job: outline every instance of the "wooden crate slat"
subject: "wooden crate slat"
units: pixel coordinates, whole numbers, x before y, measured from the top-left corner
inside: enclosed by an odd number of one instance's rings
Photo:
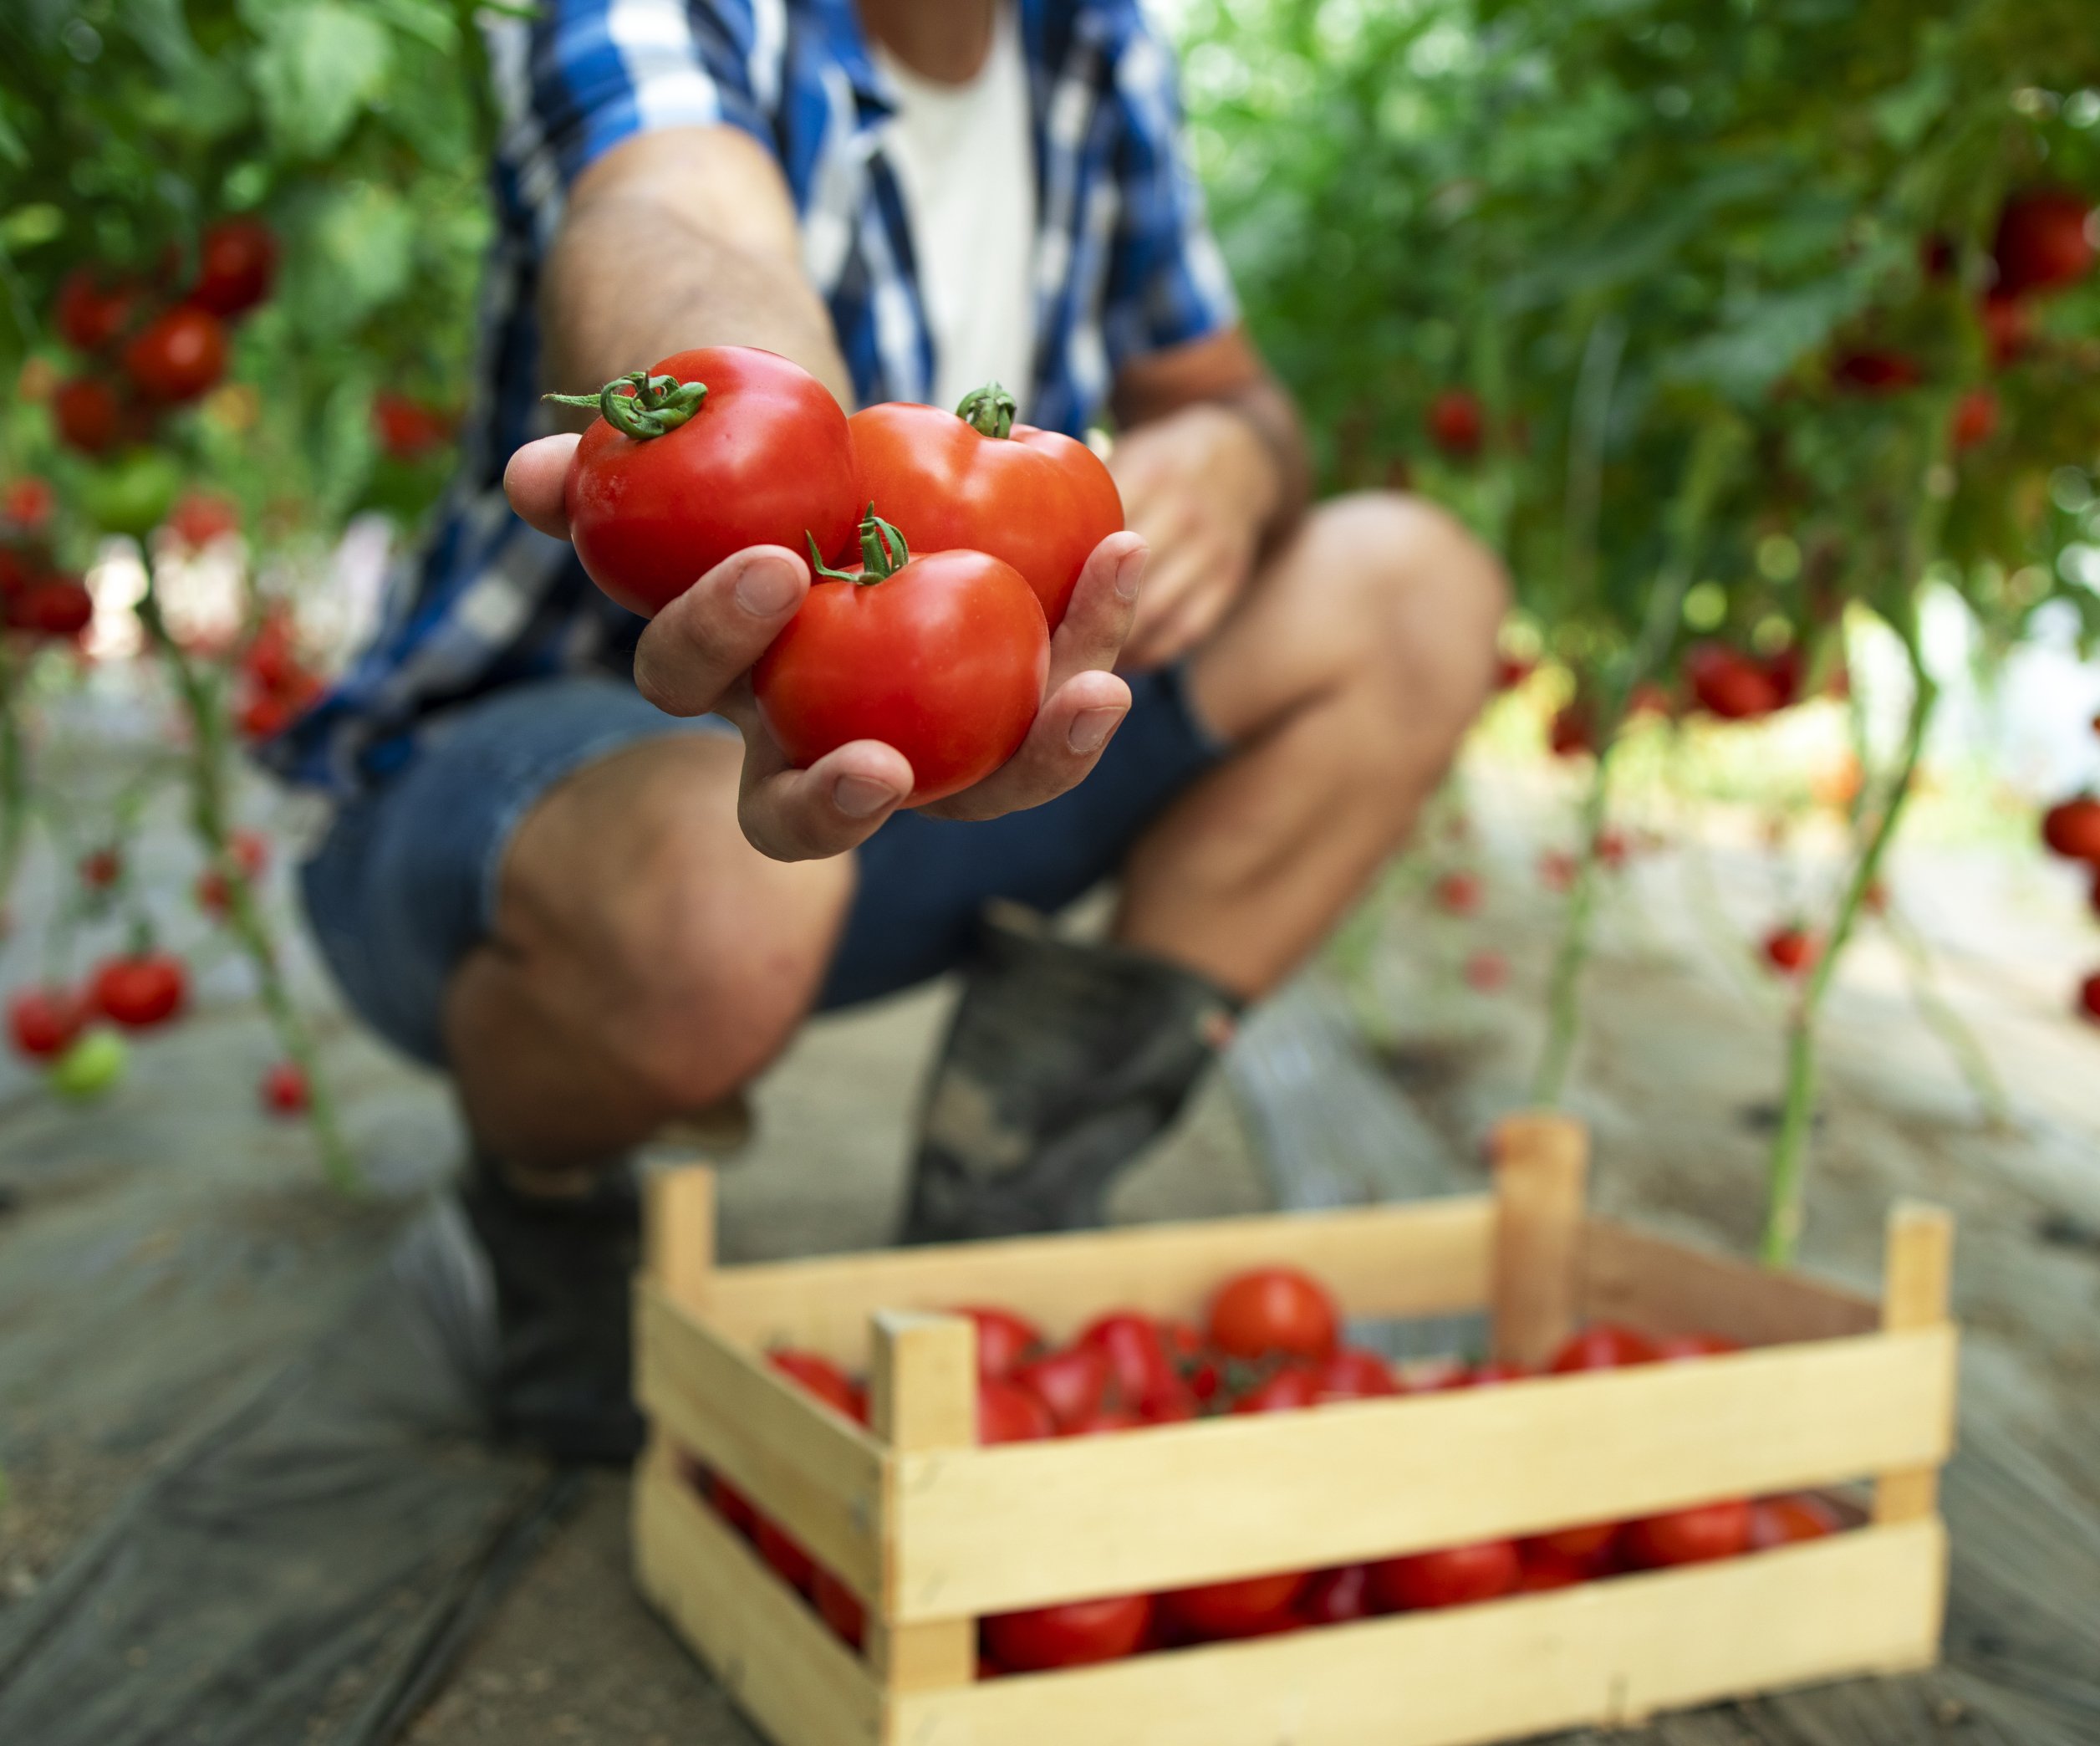
[[[1945,1458],[1955,1382],[1953,1330],[1943,1327],[1407,1399],[1334,1406],[1307,1412],[1228,1418],[1103,1437],[898,1456],[894,1548],[896,1616],[908,1620],[976,1614],[1460,1543],[1931,1464]]]
[[[1588,1723],[1616,1724],[1654,1711],[1861,1672],[1896,1671],[1929,1664],[1936,1656],[1945,1544],[1937,1521],[1863,1531],[1709,1566],[1622,1580],[1497,1604],[1313,1631],[1267,1641],[1157,1656],[1092,1670],[1001,1680],[895,1700],[885,1740],[904,1746],[1466,1746]]]
[[[1039,1320],[1053,1336],[1067,1335],[1098,1315],[1121,1306],[1180,1317],[1198,1315],[1224,1277],[1241,1268],[1281,1261],[1302,1266],[1329,1285],[1353,1315],[1400,1317],[1438,1315],[1482,1308],[1489,1298],[1494,1207],[1488,1197],[1462,1197],[1420,1203],[1115,1230],[718,1269],[708,1282],[708,1315],[726,1330],[755,1347],[793,1343],[858,1367],[869,1361],[868,1317],[878,1310],[941,1310],[971,1303],[996,1303]]]
[[[1872,1300],[1792,1274],[1782,1274],[1694,1248],[1609,1220],[1590,1218],[1586,1224],[1582,1260],[1581,1303],[1584,1319],[1620,1320],[1657,1335],[1710,1331],[1752,1346],[1832,1339],[1866,1333],[1880,1325],[1879,1306]]]
[[[881,1738],[882,1702],[879,1690],[856,1658],[757,1558],[673,1476],[667,1459],[653,1452],[638,1469],[634,1502],[636,1577],[645,1594],[707,1662],[731,1696],[781,1746],[874,1746]]]
[[[877,1524],[884,1458],[879,1445],[844,1419],[820,1407],[754,1355],[730,1342],[673,1304],[654,1280],[636,1282],[636,1397],[657,1428],[675,1445],[706,1461],[767,1514],[773,1517],[865,1601],[880,1593],[881,1567]]]

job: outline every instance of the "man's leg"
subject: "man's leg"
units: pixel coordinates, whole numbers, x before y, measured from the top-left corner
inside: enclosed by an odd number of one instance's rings
[[[1114,945],[1087,946],[996,920],[971,971],[931,1081],[903,1230],[906,1241],[946,1240],[1095,1223],[1113,1177],[1174,1119],[1226,1034],[1239,1003],[1267,992],[1310,951],[1407,832],[1489,691],[1506,589],[1495,561],[1445,515],[1404,498],[1368,494],[1321,507],[1269,562],[1233,616],[1189,666],[1186,687],[1195,713],[1235,749],[1187,788],[1136,840],[1126,862]]]

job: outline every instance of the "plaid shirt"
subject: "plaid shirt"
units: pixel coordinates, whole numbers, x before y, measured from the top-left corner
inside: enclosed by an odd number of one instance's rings
[[[540,401],[536,293],[571,182],[586,166],[627,138],[653,129],[727,123],[752,134],[780,163],[799,215],[804,270],[825,299],[861,401],[928,399],[935,365],[909,222],[882,138],[892,107],[850,0],[548,0],[533,21],[499,20],[487,27],[505,122],[492,173],[500,224],[486,283],[479,393],[463,436],[462,463],[431,539],[397,577],[376,636],[327,698],[264,753],[283,775],[344,792],[401,767],[434,715],[507,684],[573,671],[629,672],[640,623],[591,586],[567,545],[533,532],[511,513],[500,490],[503,463],[521,443],[552,428]],[[1231,290],[1183,154],[1174,57],[1134,0],[1019,0],[1037,177],[1033,379],[1022,401],[1030,421],[1077,434],[1097,419],[1115,373],[1127,360],[1215,333],[1236,319]]]

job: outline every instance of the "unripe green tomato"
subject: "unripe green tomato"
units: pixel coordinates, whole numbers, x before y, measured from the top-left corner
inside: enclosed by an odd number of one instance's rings
[[[137,448],[88,473],[81,489],[80,502],[89,515],[105,531],[142,539],[166,518],[181,486],[181,474],[173,460],[155,448]]]
[[[90,1101],[114,1088],[121,1080],[128,1066],[129,1049],[124,1039],[110,1029],[95,1029],[81,1036],[54,1064],[47,1075],[53,1090],[74,1101]]]

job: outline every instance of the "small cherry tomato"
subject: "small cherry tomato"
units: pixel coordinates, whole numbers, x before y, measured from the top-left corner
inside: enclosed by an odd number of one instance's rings
[[[1664,1568],[1732,1557],[1750,1549],[1752,1512],[1747,1499],[1732,1499],[1700,1505],[1630,1521],[1622,1530],[1618,1545],[1622,1557],[1635,1569]]]
[[[114,1088],[121,1080],[128,1063],[128,1049],[120,1037],[104,1028],[86,1030],[50,1065],[46,1083],[59,1095],[77,1101],[90,1101]]]
[[[47,985],[20,990],[9,999],[8,1008],[9,1034],[18,1052],[33,1059],[45,1059],[62,1055],[79,1035],[90,1015],[90,1009],[77,992]]]
[[[1996,432],[2001,415],[2001,406],[1996,392],[1987,385],[1968,391],[1957,403],[1951,425],[1951,442],[1957,453],[1982,446]]]
[[[1440,449],[1455,458],[1471,459],[1478,455],[1483,445],[1486,423],[1484,408],[1477,397],[1467,390],[1453,388],[1440,391],[1432,401],[1425,416],[1425,426],[1432,440]]]
[[[105,961],[95,972],[90,986],[95,1008],[115,1023],[128,1029],[150,1029],[168,1021],[181,1013],[187,995],[187,972],[181,960],[171,953],[148,950]]]
[[[1319,1361],[1333,1350],[1338,1339],[1338,1318],[1333,1299],[1318,1282],[1296,1268],[1276,1267],[1249,1270],[1228,1281],[1214,1298],[1208,1319],[1211,1344],[1227,1356],[1249,1360],[1276,1354]]]
[[[1654,1362],[1655,1346],[1646,1336],[1629,1327],[1608,1321],[1591,1323],[1566,1340],[1549,1363],[1548,1371],[1553,1375],[1614,1369]]]
[[[967,1316],[976,1325],[977,1365],[980,1377],[1002,1378],[1010,1376],[1018,1366],[1046,1345],[1042,1331],[1034,1323],[1013,1312],[994,1306],[959,1306],[949,1313]]]
[[[1035,1395],[1048,1408],[1061,1433],[1068,1433],[1098,1414],[1104,1406],[1109,1381],[1109,1365],[1106,1355],[1097,1347],[1076,1344],[1014,1368],[1010,1380]]]
[[[272,1064],[264,1073],[258,1085],[258,1099],[266,1114],[288,1118],[304,1114],[310,1105],[310,1088],[305,1071],[295,1062],[283,1061]]]
[[[55,494],[49,482],[39,476],[26,475],[11,481],[0,496],[0,521],[5,521],[20,534],[33,536],[45,530],[56,508]]]
[[[1310,1573],[1299,1571],[1256,1576],[1205,1585],[1167,1592],[1160,1597],[1160,1604],[1173,1623],[1198,1641],[1216,1641],[1268,1634],[1287,1623],[1298,1623],[1293,1609],[1311,1580]]]
[[[1532,1374],[1521,1366],[1506,1361],[1495,1361],[1466,1370],[1455,1386],[1468,1387],[1491,1386],[1521,1381],[1527,1379]]]
[[[1130,1656],[1144,1644],[1153,1621],[1154,1602],[1149,1595],[1127,1595],[986,1616],[981,1626],[986,1650],[1002,1670],[1031,1672],[1100,1663]]]
[[[1014,1382],[996,1377],[980,1380],[978,1402],[978,1440],[984,1445],[1045,1439],[1055,1436],[1057,1428],[1048,1407],[1036,1396]]]
[[[1298,1613],[1312,1625],[1329,1625],[1351,1622],[1372,1616],[1375,1611],[1369,1565],[1356,1565],[1320,1572],[1312,1576],[1296,1605]]]
[[[94,267],[84,265],[70,270],[60,284],[53,309],[54,324],[61,339],[69,345],[84,352],[99,352],[119,337],[129,324],[142,294],[135,281],[114,277]]]
[[[1813,1493],[1800,1493],[1756,1499],[1751,1504],[1748,1541],[1749,1549],[1758,1550],[1822,1538],[1841,1531],[1843,1524],[1838,1513],[1828,1502]]]
[[[278,242],[269,228],[254,217],[237,217],[222,219],[206,227],[199,243],[199,276],[186,300],[216,316],[230,319],[241,315],[268,299],[274,281],[278,256]]]
[[[123,429],[122,407],[115,390],[105,381],[94,377],[76,377],[60,382],[51,394],[50,410],[60,441],[89,456],[100,456],[115,446]]]
[[[94,613],[94,599],[87,588],[75,578],[48,577],[33,583],[6,601],[6,620],[10,625],[54,641],[76,637],[92,623]]]
[[[216,315],[193,304],[180,304],[165,312],[135,334],[125,348],[124,368],[136,387],[150,400],[164,405],[178,405],[196,399],[219,382],[224,373],[228,353],[225,330]]]
[[[373,426],[382,450],[392,458],[404,462],[419,460],[450,443],[454,435],[455,421],[450,414],[395,391],[382,390],[375,395],[372,405]]]
[[[1843,391],[1873,397],[1892,396],[1915,386],[1923,380],[1923,370],[1916,359],[1904,352],[1886,348],[1863,347],[1842,354],[1831,367],[1832,383]]]
[[[1516,1544],[1507,1540],[1496,1540],[1425,1552],[1381,1561],[1371,1565],[1372,1588],[1381,1605],[1394,1611],[1420,1610],[1469,1604],[1491,1600],[1513,1591],[1521,1578],[1521,1558]]]
[[[1812,969],[1821,952],[1817,939],[1801,925],[1791,923],[1773,929],[1763,940],[1761,949],[1766,960],[1773,969],[1784,976],[1800,977]]]
[[[1723,644],[1704,642],[1694,646],[1685,656],[1683,669],[1693,700],[1703,711],[1726,722],[1752,720],[1774,714],[1786,705],[1782,688],[1764,668],[1741,652]]]
[[[2087,202],[2082,194],[2064,188],[2037,187],[2021,190],[2010,197],[2002,207],[1993,244],[1996,295],[2011,297],[2055,292],[2082,278],[2092,268],[2095,254]]]
[[[83,886],[91,890],[104,891],[114,886],[121,877],[124,864],[120,852],[115,847],[105,845],[89,851],[80,858],[78,869],[79,877]]]

